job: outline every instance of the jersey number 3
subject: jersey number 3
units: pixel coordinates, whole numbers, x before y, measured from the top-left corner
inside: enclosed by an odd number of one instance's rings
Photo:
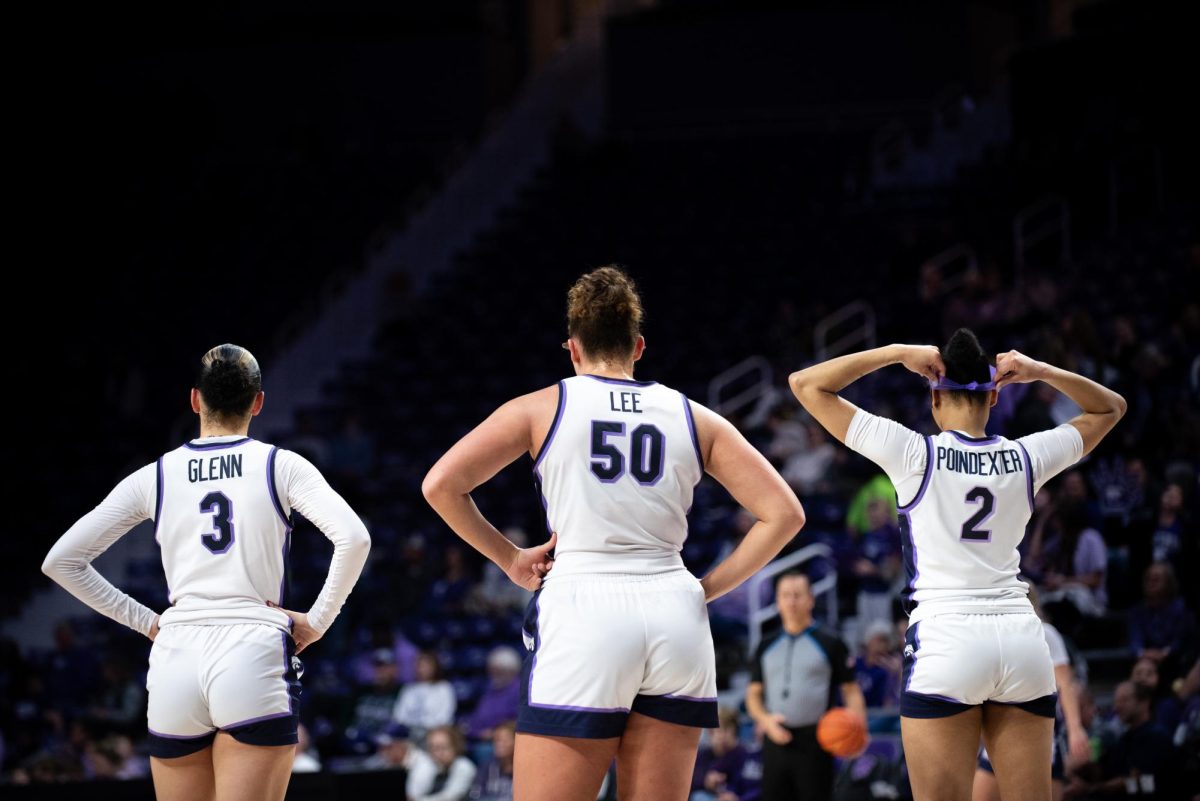
[[[234,527],[231,519],[232,513],[232,504],[229,498],[222,493],[214,491],[206,495],[202,500],[199,507],[202,514],[211,514],[213,531],[201,533],[201,543],[214,554],[222,554],[228,551],[234,542]]]
[[[629,472],[640,485],[655,485],[662,476],[664,467],[665,437],[658,428],[650,424],[642,424],[633,429],[629,437]],[[591,435],[591,472],[603,483],[614,483],[626,472],[626,458],[617,444],[609,441],[609,437],[626,437],[626,424],[622,422],[593,421]]]
[[[991,536],[991,531],[977,528],[990,518],[994,512],[995,497],[988,489],[981,487],[975,487],[968,492],[965,497],[965,503],[979,503],[980,507],[963,525],[961,531],[961,540],[990,542]]]

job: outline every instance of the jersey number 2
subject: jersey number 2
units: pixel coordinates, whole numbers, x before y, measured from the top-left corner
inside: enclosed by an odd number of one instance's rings
[[[630,449],[629,472],[640,485],[653,485],[662,477],[664,466],[664,434],[652,424],[642,424],[633,429],[630,435]],[[591,442],[591,472],[604,483],[616,482],[625,472],[625,456],[616,444],[608,441],[609,436],[624,437],[626,429],[624,422],[593,421],[592,425]]]
[[[967,503],[980,503],[980,508],[963,524],[961,532],[961,539],[971,541],[990,541],[992,531],[975,528],[990,518],[994,512],[994,496],[988,489],[981,487],[975,487],[967,493],[965,499]]]
[[[202,544],[214,554],[221,554],[227,552],[234,542],[234,527],[231,519],[232,511],[232,504],[229,498],[222,493],[214,491],[206,495],[200,503],[200,512],[204,514],[212,514],[213,531],[202,533],[201,538]]]

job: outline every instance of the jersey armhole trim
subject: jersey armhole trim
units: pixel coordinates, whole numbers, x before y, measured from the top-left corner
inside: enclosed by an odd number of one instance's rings
[[[692,443],[694,447],[700,470],[702,475],[705,473],[705,466],[692,411],[689,400],[686,395],[680,394],[682,399],[687,425]]]
[[[924,437],[926,448],[927,458],[921,484],[915,497],[908,503],[897,507],[898,512],[902,512],[906,513],[912,511],[922,499],[927,489],[931,479],[933,466],[933,450],[931,437],[926,436]]]
[[[163,458],[161,455],[157,460],[156,479],[156,495],[154,521],[154,539],[159,543],[159,529],[162,511],[164,494],[164,481]]]
[[[278,446],[272,446],[267,462],[267,478],[268,492],[273,505],[280,518],[283,523],[290,531],[293,526],[290,518],[285,513],[281,502],[279,499],[275,477],[275,469],[276,457],[279,450]]]
[[[566,392],[566,388],[565,381],[558,381],[558,387],[559,391],[557,407],[552,423],[540,448],[534,461],[533,469],[536,472],[540,464],[548,451],[554,437],[561,422],[565,410]]]
[[[1034,484],[1032,460],[1025,446],[1019,440],[1016,443],[1023,455],[1026,465],[1026,482],[1028,502],[1030,511],[1034,512]]]

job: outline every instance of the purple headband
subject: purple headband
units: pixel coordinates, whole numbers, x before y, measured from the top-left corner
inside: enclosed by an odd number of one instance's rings
[[[989,373],[990,379],[986,382],[980,382],[974,381],[966,384],[962,384],[953,381],[943,376],[936,382],[930,381],[930,388],[936,390],[981,391],[989,391],[997,389],[995,380],[996,368],[989,365]]]

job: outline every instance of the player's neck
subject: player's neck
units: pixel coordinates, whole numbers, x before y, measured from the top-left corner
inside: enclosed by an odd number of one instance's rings
[[[625,380],[633,380],[633,368],[632,363],[625,365],[620,365],[609,362],[580,362],[578,373],[582,375],[588,375]]]
[[[224,436],[248,436],[248,424],[240,426],[230,426],[215,424],[206,424],[202,422],[200,428],[199,438],[204,438]]]
[[[986,437],[986,417],[980,421],[975,415],[967,414],[950,414],[943,414],[943,431],[960,431],[971,437],[981,438]]]

